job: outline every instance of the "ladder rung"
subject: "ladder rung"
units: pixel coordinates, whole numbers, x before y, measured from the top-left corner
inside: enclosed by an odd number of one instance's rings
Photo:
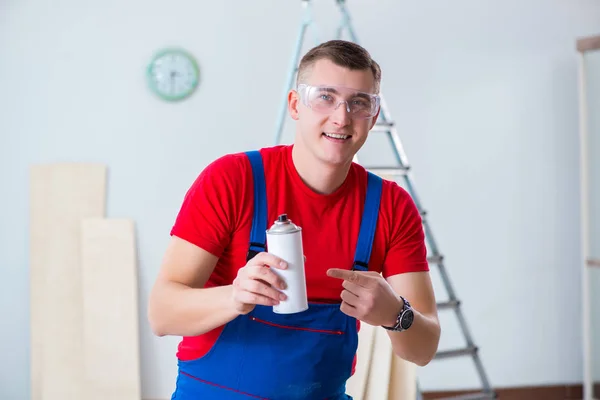
[[[460,301],[458,300],[451,300],[449,301],[437,303],[437,308],[438,310],[451,309],[457,308],[460,304]]]
[[[431,256],[427,257],[427,261],[430,263],[434,263],[437,264],[442,262],[443,260],[443,256],[441,255],[434,255],[436,256]]]
[[[600,267],[600,259],[595,259],[591,258],[586,260],[586,265],[590,267]]]
[[[372,129],[372,131],[378,132],[382,132],[389,131],[395,124],[392,122],[384,122],[382,123],[376,123]]]
[[[435,359],[439,359],[455,357],[467,355],[471,355],[475,354],[478,350],[479,349],[475,346],[471,346],[473,347],[468,347],[460,349],[451,350],[443,351],[438,352],[435,356]]]
[[[391,167],[367,167],[366,169],[378,175],[405,176],[410,168],[409,167],[393,166]]]
[[[474,392],[476,393],[471,393],[460,395],[449,397],[438,398],[437,400],[477,400],[496,399],[497,397],[498,396],[494,393],[484,392]]]

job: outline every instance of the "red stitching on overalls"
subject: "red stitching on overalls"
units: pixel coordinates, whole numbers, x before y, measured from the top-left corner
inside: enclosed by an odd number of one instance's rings
[[[181,371],[181,374],[185,375],[196,380],[209,385],[221,388],[222,389],[229,390],[246,396],[263,400],[269,400],[269,399],[254,395],[237,390],[221,385],[211,382],[202,379],[194,376],[188,373]]]
[[[283,325],[267,321],[251,316],[250,319],[254,321],[268,325],[285,329],[314,332],[339,335],[343,335],[344,333],[343,331],[316,329],[300,327],[296,327]]]

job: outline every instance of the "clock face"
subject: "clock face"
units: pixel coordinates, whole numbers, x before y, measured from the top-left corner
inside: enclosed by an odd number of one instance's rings
[[[168,49],[160,52],[154,56],[147,69],[147,75],[148,83],[152,91],[164,100],[171,101],[181,100],[191,95],[197,87],[199,80],[199,68],[194,58],[188,53],[183,50],[177,49]]]

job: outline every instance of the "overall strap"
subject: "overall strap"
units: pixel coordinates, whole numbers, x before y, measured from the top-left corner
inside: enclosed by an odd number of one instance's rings
[[[352,269],[360,271],[367,271],[377,224],[382,187],[382,178],[368,171],[368,180],[366,196],[357,245],[355,254],[354,263]]]
[[[249,260],[259,253],[266,250],[267,211],[266,187],[265,180],[264,168],[261,155],[259,151],[255,150],[246,152],[251,164],[253,174],[254,188],[254,208],[249,249],[247,255],[247,260]]]

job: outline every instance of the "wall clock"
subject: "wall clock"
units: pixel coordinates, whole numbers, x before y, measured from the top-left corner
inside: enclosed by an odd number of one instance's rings
[[[188,97],[194,92],[198,85],[199,81],[199,70],[198,65],[195,59],[191,54],[184,50],[176,48],[169,48],[159,51],[154,55],[147,68],[147,79],[150,89],[158,96],[162,99],[168,101],[177,101],[182,100]]]

